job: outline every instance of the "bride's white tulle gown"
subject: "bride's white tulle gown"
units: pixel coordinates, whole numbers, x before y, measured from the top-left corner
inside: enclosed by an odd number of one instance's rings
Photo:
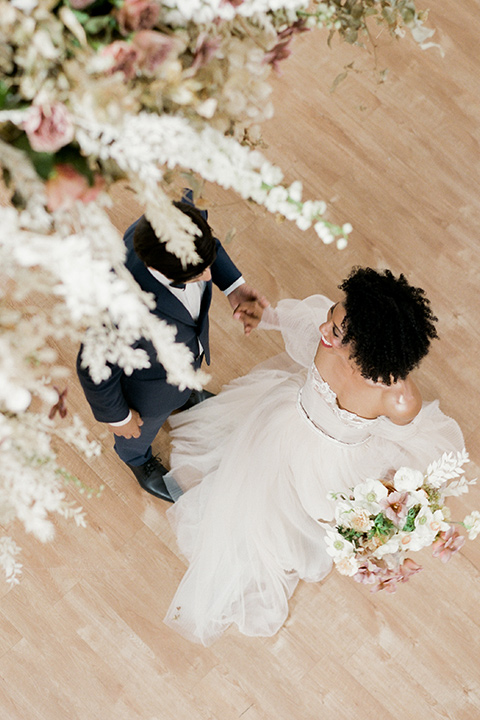
[[[398,427],[386,418],[365,419],[340,408],[330,387],[322,379],[313,363],[320,337],[319,325],[324,322],[332,301],[317,295],[302,301],[282,300],[276,310],[267,309],[259,329],[281,329],[287,352],[227,385],[219,395],[171,419],[173,446],[170,473],[185,492],[168,512],[180,549],[190,563],[168,610],[165,622],[190,640],[209,645],[233,622],[244,635],[269,636],[277,632],[288,616],[288,600],[300,579],[314,583],[327,576],[332,564],[325,545],[325,524],[334,520],[334,506],[327,496],[330,491],[344,491],[368,477],[380,478],[387,470],[405,465],[424,471],[430,462],[439,458],[443,452],[463,449],[463,438],[457,423],[440,412],[438,401],[426,403],[411,424]]]

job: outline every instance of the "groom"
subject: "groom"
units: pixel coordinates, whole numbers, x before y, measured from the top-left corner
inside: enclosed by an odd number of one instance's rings
[[[234,317],[242,321],[246,335],[259,322],[254,312],[242,308],[268,305],[267,300],[246,283],[219,241],[212,234],[205,211],[199,211],[193,204],[189,190],[181,202],[173,204],[192,220],[202,232],[195,237],[195,248],[201,259],[200,263],[184,266],[175,255],[167,251],[165,243],[160,242],[146,218],[142,216],[127,229],[124,238],[127,251],[126,266],[142,289],[155,295],[156,303],[153,314],[177,328],[176,340],[185,344],[194,356],[194,369],[200,368],[203,358],[208,365],[210,361],[208,313],[212,296],[212,280],[227,296],[234,312]],[[111,377],[98,384],[93,383],[87,368],[82,364],[82,345],[77,358],[77,371],[82,387],[96,419],[106,424],[115,436],[114,450],[130,469],[143,489],[164,500],[174,502],[163,477],[169,472],[152,453],[151,445],[160,428],[174,410],[188,408],[213,395],[207,391],[183,390],[167,382],[165,369],[158,359],[150,341],[141,338],[133,347],[146,349],[150,359],[150,368],[133,371],[129,376],[119,366],[111,365]]]

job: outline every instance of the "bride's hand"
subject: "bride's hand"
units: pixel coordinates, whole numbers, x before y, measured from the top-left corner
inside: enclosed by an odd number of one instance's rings
[[[257,326],[261,319],[263,311],[270,304],[265,296],[261,295],[257,290],[248,284],[244,283],[234,290],[228,295],[228,299],[233,310],[233,317],[241,321],[244,326],[244,331],[246,335],[250,334],[251,330]]]
[[[234,310],[233,317],[243,322],[245,335],[249,335],[252,329],[257,327],[262,317],[264,308],[256,301],[247,301],[239,304]]]

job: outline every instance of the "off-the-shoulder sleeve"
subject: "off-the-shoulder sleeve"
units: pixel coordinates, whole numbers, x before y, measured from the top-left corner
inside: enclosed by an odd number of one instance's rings
[[[332,303],[326,296],[314,295],[303,300],[289,299],[281,300],[275,308],[267,307],[263,314],[259,329],[274,329],[282,332],[286,350],[292,359],[304,367],[308,367],[313,360],[321,335],[318,327],[326,320],[328,311]]]

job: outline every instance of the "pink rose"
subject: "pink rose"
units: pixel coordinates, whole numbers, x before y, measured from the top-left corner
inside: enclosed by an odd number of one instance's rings
[[[46,183],[45,186],[47,197],[47,209],[52,212],[58,209],[65,209],[71,207],[78,200],[86,204],[96,199],[99,193],[104,189],[105,183],[104,179],[99,175],[95,175],[94,181],[94,185],[90,186],[86,177],[77,172],[71,165],[63,164],[55,165],[54,173]]]
[[[66,107],[61,103],[55,103],[49,106],[32,105],[29,109],[27,116],[23,123],[23,128],[27,135],[32,150],[39,152],[44,152],[53,153],[72,141],[74,137],[74,127],[69,113]]]
[[[164,62],[176,46],[176,42],[170,37],[159,32],[148,30],[142,30],[135,34],[132,43],[132,47],[134,47],[138,54],[138,62],[139,68],[148,73],[153,73],[155,69]]]
[[[111,56],[113,63],[108,72],[111,74],[118,71],[122,71],[126,79],[131,79],[135,76],[138,57],[138,54],[135,48],[130,44],[124,41],[115,41],[102,49],[101,54],[105,56]]]
[[[132,32],[152,28],[158,20],[160,9],[158,3],[148,0],[126,0],[121,8],[117,11],[116,16],[120,31],[124,36],[128,35]]]

